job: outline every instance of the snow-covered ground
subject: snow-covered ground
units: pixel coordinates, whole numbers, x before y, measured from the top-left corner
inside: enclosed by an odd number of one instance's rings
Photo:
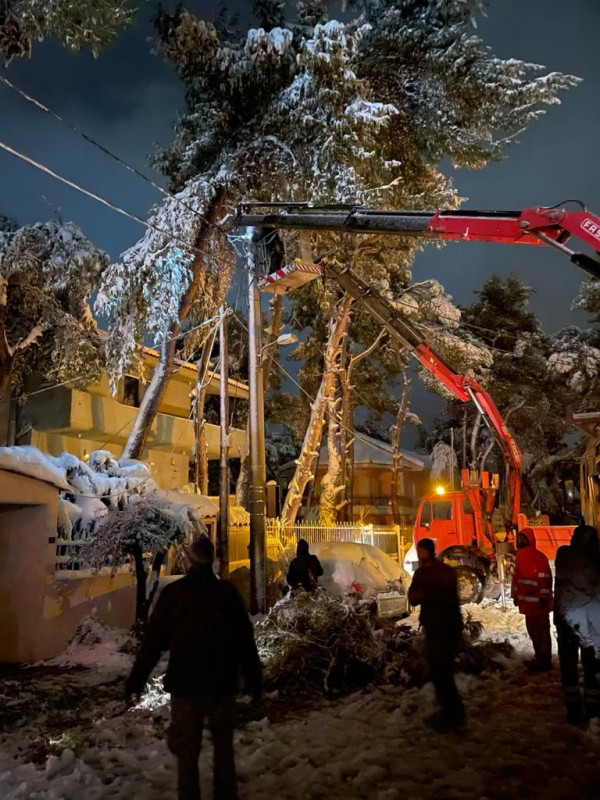
[[[543,675],[529,675],[521,661],[531,654],[522,618],[511,605],[506,612],[490,602],[464,609],[485,625],[484,638],[511,641],[517,652],[504,671],[478,677],[458,675],[458,683],[466,701],[469,719],[464,734],[443,735],[430,731],[423,720],[434,708],[432,685],[409,689],[387,685],[336,701],[325,701],[303,712],[249,722],[235,733],[241,799],[311,800],[316,798],[386,800],[496,800],[519,797],[553,800],[600,797],[600,740],[596,733],[566,727],[557,670]],[[82,704],[80,724],[54,736],[53,754],[42,764],[31,763],[30,740],[37,735],[35,716],[29,709],[31,722],[3,735],[0,762],[0,796],[5,800],[132,800],[168,800],[175,797],[175,764],[164,743],[169,711],[159,690],[145,708],[125,712],[118,695],[120,683],[116,682],[113,700],[98,696],[99,677],[115,682],[125,670],[122,653],[116,661],[98,635],[69,650],[67,664],[90,664],[95,653],[96,669],[63,674],[62,681],[89,681],[88,699]],[[210,748],[208,744],[201,757],[205,797],[211,797]],[[50,681],[61,679],[53,672]]]

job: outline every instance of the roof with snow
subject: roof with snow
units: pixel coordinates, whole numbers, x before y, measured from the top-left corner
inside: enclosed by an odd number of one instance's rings
[[[354,443],[354,465],[362,464],[385,465],[393,465],[393,449],[391,444],[360,433],[360,437],[356,437]],[[417,454],[411,451],[401,449],[400,452],[403,458],[403,466],[410,469],[423,470],[428,466],[426,457]],[[328,464],[327,446],[322,446],[320,454],[320,464]]]
[[[354,466],[369,464],[382,467],[393,466],[393,449],[391,444],[360,433],[354,441]],[[419,471],[429,468],[429,461],[428,457],[414,452],[401,449],[400,452],[403,458],[403,465],[404,469]],[[319,459],[319,465],[328,465],[328,451],[326,445],[321,448]],[[291,461],[280,467],[281,471],[295,467],[295,462]]]

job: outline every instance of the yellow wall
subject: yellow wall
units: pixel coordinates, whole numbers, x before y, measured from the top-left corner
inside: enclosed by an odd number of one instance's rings
[[[112,578],[108,575],[56,577],[55,570],[56,545],[49,540],[55,538],[58,503],[58,490],[49,484],[26,476],[0,470],[0,662],[32,663],[59,655],[72,638],[79,622],[92,613],[105,623],[120,627],[128,627],[134,622],[135,594],[133,576],[127,572]]]
[[[30,444],[55,456],[67,451],[81,458],[98,449],[107,449],[119,456],[134,422],[138,409],[121,403],[116,399],[99,393],[103,386],[97,383],[90,392],[61,387],[33,396],[19,413],[21,430],[29,425],[30,433],[19,440],[19,444]],[[148,444],[141,456],[149,465],[157,483],[164,489],[181,487],[189,482],[189,464],[195,441],[194,423],[190,419],[160,412],[154,420],[148,439]],[[209,459],[217,459],[219,455],[219,427],[208,423],[205,427]],[[230,434],[230,457],[238,458],[245,442],[245,430],[231,429]]]

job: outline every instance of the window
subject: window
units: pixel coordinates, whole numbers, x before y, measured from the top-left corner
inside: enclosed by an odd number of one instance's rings
[[[474,512],[473,506],[468,498],[464,498],[463,501],[463,513],[466,514],[473,514]]]
[[[128,406],[139,408],[140,402],[139,379],[131,376],[125,375],[123,381],[121,403]]]
[[[430,525],[431,519],[431,505],[428,501],[424,503],[421,513],[420,524],[423,526]]]
[[[435,501],[433,504],[433,519],[445,521],[453,519],[453,504],[451,500],[446,500],[442,501]]]

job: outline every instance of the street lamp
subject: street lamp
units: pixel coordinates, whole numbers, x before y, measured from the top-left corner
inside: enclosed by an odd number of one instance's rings
[[[291,333],[284,333],[279,336],[276,340],[267,344],[262,347],[261,351],[261,355],[269,348],[276,346],[286,346],[298,342],[298,335]]]

